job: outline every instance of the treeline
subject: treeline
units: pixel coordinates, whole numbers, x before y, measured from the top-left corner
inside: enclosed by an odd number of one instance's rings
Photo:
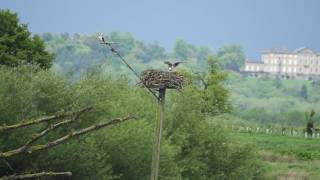
[[[49,134],[43,141],[47,141],[97,122],[103,119],[110,119],[132,113],[140,119],[110,129],[102,130],[71,141],[66,144],[41,152],[26,154],[7,160],[11,164],[12,170],[4,163],[0,164],[0,176],[16,173],[31,172],[36,172],[44,170],[57,171],[70,171],[74,173],[71,179],[149,179],[154,125],[156,114],[156,103],[148,93],[140,87],[131,85],[125,77],[116,78],[101,72],[99,69],[86,75],[81,80],[71,83],[63,76],[44,70],[21,66],[16,68],[0,67],[0,87],[1,101],[0,108],[1,112],[0,116],[1,124],[14,124],[23,120],[45,115],[49,115],[62,110],[66,111],[89,105],[95,106],[94,112],[80,117],[78,122]],[[161,164],[160,175],[161,179],[246,179],[263,177],[262,168],[252,147],[229,138],[222,129],[216,128],[205,117],[214,109],[224,113],[227,101],[215,98],[214,94],[203,90],[196,85],[185,86],[182,92],[168,91],[165,127],[161,155]],[[0,147],[2,151],[18,147],[32,137],[34,132],[45,127],[45,125],[39,125],[32,128],[21,129],[17,132],[0,132]],[[210,84],[210,89],[217,87],[216,84]],[[210,98],[205,104],[203,97]],[[213,74],[209,79],[213,79],[217,76]],[[189,79],[190,82],[198,80]]]
[[[319,89],[320,91],[319,81],[292,80],[276,79],[272,77],[263,77],[257,78],[244,76],[234,73],[229,80],[228,85],[232,92],[232,101],[235,108],[234,115],[241,118],[252,122],[275,126],[288,127],[305,127],[307,122],[305,114],[313,109],[317,112],[320,110],[320,98]],[[317,127],[320,119],[319,113],[316,113],[314,120]]]
[[[127,75],[118,76],[106,70],[105,66],[99,66],[105,52],[108,61],[117,62],[110,53],[92,38],[88,38],[86,43],[72,43],[76,41],[81,41],[81,37],[70,39],[54,38],[61,47],[48,45],[48,49],[55,48],[56,63],[52,63],[52,54],[32,43],[32,39],[36,38],[37,45],[43,45],[43,41],[38,37],[33,37],[25,25],[19,24],[17,15],[5,10],[0,10],[0,22],[6,22],[5,28],[1,27],[0,48],[2,55],[0,63],[0,141],[0,177],[19,174],[47,171],[59,172],[70,171],[74,174],[67,179],[127,179],[138,180],[149,179],[150,172],[154,125],[157,112],[157,103],[150,94],[142,88],[131,83]],[[200,74],[191,73],[187,71],[181,71],[187,83],[181,91],[168,91],[166,102],[166,119],[164,126],[160,167],[160,179],[261,179],[263,175],[263,168],[258,159],[255,150],[251,145],[240,143],[235,139],[230,138],[222,129],[216,127],[208,121],[207,117],[230,112],[231,108],[229,91],[225,87],[226,74],[220,69],[215,57],[202,59],[207,65],[207,70]],[[107,129],[101,129],[45,151],[32,151],[12,157],[8,156],[3,156],[3,152],[20,147],[30,140],[40,137],[38,133],[57,124],[43,123],[21,128],[17,131],[1,131],[9,125],[23,123],[30,119],[71,111],[75,111],[88,106],[94,107],[94,111],[77,117],[77,121],[51,131],[36,141],[41,144],[60,138],[106,119],[111,119],[129,114],[134,115],[137,120]],[[132,62],[135,58],[129,58],[132,53],[126,54],[126,51],[134,52],[130,43],[139,44],[138,41],[129,41],[118,48]],[[18,46],[14,42],[19,40],[23,41]],[[84,73],[75,76],[81,69]],[[91,52],[93,47],[97,47],[95,52]],[[121,69],[120,63],[114,67]],[[92,47],[88,48],[87,43],[91,43]],[[55,64],[55,71],[50,67]],[[61,53],[60,60],[57,52]],[[65,46],[70,41],[70,46]],[[26,60],[25,55],[30,55]],[[69,63],[69,67],[63,67]],[[144,59],[148,61],[148,56]],[[117,41],[120,39],[111,39]]]
[[[115,48],[123,55],[138,72],[150,67],[164,69],[167,67],[162,62],[166,60],[178,60],[186,62],[181,66],[199,72],[203,72],[207,70],[207,65],[206,63],[209,55],[219,57],[222,66],[238,71],[243,64],[245,60],[241,45],[233,45],[222,47],[216,55],[208,46],[195,46],[181,39],[177,40],[174,45],[172,52],[169,52],[157,42],[147,43],[135,39],[130,33],[116,32],[110,32],[112,33],[106,34],[108,41],[117,42],[120,44],[114,44]],[[76,34],[70,35],[66,33],[62,34],[57,34],[45,33],[42,36],[47,46],[48,51],[55,54],[55,69],[66,74],[76,74],[76,77],[90,68],[104,64],[109,71],[126,73],[127,69],[123,68],[122,64],[113,55],[106,47],[98,43],[98,34],[88,35]]]
[[[180,68],[195,74],[199,77],[208,70],[207,57],[210,56],[218,62],[218,65],[228,71],[229,76],[225,83],[232,93],[232,103],[234,107],[233,115],[254,122],[266,124],[274,124],[282,126],[305,126],[304,116],[305,112],[315,108],[316,112],[320,108],[319,81],[289,80],[277,79],[270,77],[255,78],[244,75],[240,72],[243,67],[245,56],[242,47],[238,45],[230,45],[224,46],[215,51],[211,50],[208,46],[199,46],[193,45],[181,39],[176,41],[171,52],[168,51],[157,42],[148,44],[142,41],[136,40],[130,33],[114,32],[107,34],[108,40],[121,43],[114,45],[118,50],[138,72],[150,68],[167,69],[163,62],[164,60],[181,60],[187,62],[182,64]],[[130,78],[132,74],[112,54],[107,48],[98,43],[97,34],[89,35],[76,34],[72,35],[66,34],[55,34],[47,33],[42,35],[49,51],[55,54],[54,70],[73,78],[78,78],[89,69],[94,67],[103,65],[106,72],[113,74],[126,74]],[[315,120],[320,119],[317,116]]]

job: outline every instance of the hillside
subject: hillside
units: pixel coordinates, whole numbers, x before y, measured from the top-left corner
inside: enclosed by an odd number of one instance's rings
[[[311,109],[320,109],[320,97],[319,93],[320,87],[320,83],[316,81],[275,79],[268,77],[264,77],[256,78],[243,75],[238,72],[242,67],[245,56],[240,45],[230,45],[219,48],[216,52],[212,50],[207,46],[196,46],[188,43],[182,40],[177,40],[175,44],[172,52],[170,52],[156,42],[148,44],[134,38],[130,33],[114,32],[107,35],[110,41],[118,42],[121,44],[115,44],[115,48],[122,54],[135,69],[139,72],[147,68],[165,69],[164,60],[181,60],[186,62],[181,65],[180,69],[185,69],[192,72],[203,72],[207,69],[206,65],[207,57],[211,55],[215,57],[219,62],[221,66],[227,70],[229,77],[226,83],[232,95],[232,103],[234,107],[234,115],[249,121],[271,125],[272,124],[297,127],[305,125],[305,112]],[[103,65],[105,71],[115,74],[126,74],[136,81],[132,75],[110,51],[108,48],[102,46],[98,43],[96,34],[90,36],[77,34],[72,35],[66,34],[53,34],[47,33],[42,35],[47,45],[48,50],[56,55],[54,69],[61,73],[77,79],[83,74],[88,72],[98,66]],[[319,119],[319,113],[315,119]]]

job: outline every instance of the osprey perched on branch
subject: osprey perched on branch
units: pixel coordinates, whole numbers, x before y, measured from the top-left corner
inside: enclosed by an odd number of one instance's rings
[[[103,42],[105,42],[105,41],[104,37],[102,33],[99,33],[98,39]]]
[[[163,62],[168,65],[168,70],[171,71],[179,65],[180,63],[184,63],[185,62],[179,61],[177,61],[173,63],[172,63],[168,61]]]
[[[105,37],[104,37],[103,33],[99,33],[98,38],[101,42],[101,44],[111,45],[112,44],[118,44],[118,42],[114,42],[106,41]]]

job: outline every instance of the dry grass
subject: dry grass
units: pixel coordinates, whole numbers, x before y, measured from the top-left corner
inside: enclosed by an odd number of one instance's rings
[[[293,163],[297,161],[295,157],[286,155],[275,154],[269,151],[260,151],[259,153],[262,160],[269,162],[286,163]]]
[[[276,176],[277,178],[277,180],[308,180],[308,175],[304,172],[298,172],[290,171],[292,172],[284,173],[280,174]]]

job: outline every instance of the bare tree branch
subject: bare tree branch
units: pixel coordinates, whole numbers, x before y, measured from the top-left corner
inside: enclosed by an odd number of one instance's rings
[[[44,122],[48,122],[53,120],[66,118],[68,117],[77,116],[85,112],[89,111],[93,109],[93,107],[89,106],[91,107],[87,107],[80,110],[79,111],[71,112],[62,113],[50,116],[42,117],[37,119],[31,120],[25,120],[20,123],[12,125],[6,125],[0,126],[0,132],[3,131],[8,130],[15,129],[23,127],[32,125],[37,124]]]
[[[97,130],[101,128],[111,126],[115,124],[121,123],[132,119],[136,119],[135,117],[131,116],[126,116],[128,117],[121,118],[117,118],[107,122],[104,122],[94,125],[88,127],[77,131],[72,132],[69,134],[55,140],[42,145],[27,146],[23,148],[20,148],[13,150],[5,152],[0,152],[0,158],[6,158],[18,155],[27,152],[31,153],[34,151],[36,151],[48,149],[65,142],[73,137],[79,136],[87,133],[91,131]],[[56,124],[51,127],[51,128],[55,128],[64,124],[68,123],[73,120],[67,120]],[[42,133],[46,134],[46,133],[51,130],[45,129],[47,130],[42,131]],[[44,135],[39,134],[36,138],[37,138]]]
[[[80,111],[79,113],[75,115],[76,116],[71,119],[65,120],[57,123],[55,124],[51,124],[44,130],[37,134],[33,135],[31,139],[22,146],[14,150],[10,150],[13,152],[17,152],[24,151],[29,148],[31,144],[32,144],[38,140],[42,137],[49,133],[51,131],[59,127],[64,125],[75,121],[79,118],[81,114],[85,113],[87,111]]]
[[[72,174],[72,172],[39,172],[41,173],[27,174],[15,175],[15,174],[8,176],[0,177],[0,180],[14,180],[19,179],[36,178],[46,176],[71,176]]]

